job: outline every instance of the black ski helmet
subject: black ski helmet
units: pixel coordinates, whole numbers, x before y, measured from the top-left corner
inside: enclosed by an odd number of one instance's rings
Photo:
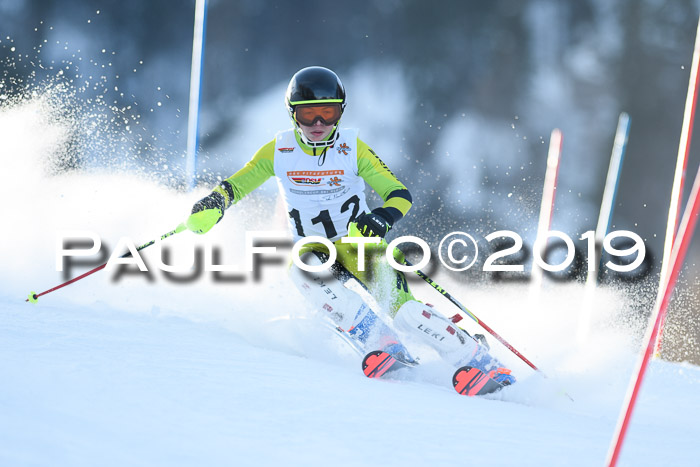
[[[336,123],[334,130],[326,141],[309,141],[303,133],[294,115],[296,105],[304,104],[339,103],[341,107],[341,117],[346,105],[346,94],[345,89],[339,77],[330,69],[318,66],[310,66],[302,69],[295,73],[289,83],[285,97],[285,101],[289,115],[294,123],[296,130],[305,144],[312,147],[325,147],[334,145],[338,135],[337,131],[338,123]]]

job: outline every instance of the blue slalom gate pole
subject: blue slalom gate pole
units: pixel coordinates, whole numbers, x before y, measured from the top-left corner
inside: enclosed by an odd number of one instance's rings
[[[595,232],[595,258],[590,258],[588,262],[592,261],[596,268],[590,268],[587,282],[591,282],[595,283],[597,280],[597,274],[601,258],[603,241],[610,228],[621,172],[625,152],[629,136],[630,120],[627,113],[622,112],[619,116],[613,147],[597,224]]]
[[[190,84],[188,119],[187,142],[187,149],[185,169],[186,185],[188,190],[192,190],[196,183],[196,175],[197,152],[199,145],[198,131],[199,129],[199,117],[201,90],[201,81],[203,64],[206,29],[207,0],[196,0],[195,7],[195,14]]]
[[[585,288],[584,298],[577,329],[577,340],[581,345],[590,337],[595,306],[594,302],[597,285],[598,272],[600,267],[604,239],[610,229],[624,157],[629,136],[630,120],[628,113],[622,112],[619,116],[613,146],[597,223],[594,238],[593,248],[589,250],[588,262],[589,266]]]

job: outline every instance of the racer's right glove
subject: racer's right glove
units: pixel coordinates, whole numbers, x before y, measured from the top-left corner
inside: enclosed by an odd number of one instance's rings
[[[203,234],[207,232],[223,218],[225,207],[225,199],[223,195],[215,191],[203,198],[194,204],[190,215],[185,223],[188,229],[198,234]]]
[[[384,238],[391,228],[393,223],[389,215],[384,208],[378,208],[369,213],[364,213],[358,216],[356,220],[358,231],[365,237],[377,237]]]

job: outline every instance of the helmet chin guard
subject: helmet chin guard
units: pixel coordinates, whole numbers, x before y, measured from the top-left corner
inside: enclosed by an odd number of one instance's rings
[[[294,123],[295,129],[302,143],[312,148],[317,148],[332,147],[337,140],[339,135],[338,128],[339,122],[334,126],[332,131],[326,139],[321,141],[312,141],[307,138],[300,126],[292,114],[291,117]]]

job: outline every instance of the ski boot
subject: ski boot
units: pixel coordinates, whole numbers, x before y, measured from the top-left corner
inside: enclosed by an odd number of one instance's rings
[[[489,354],[489,347],[483,335],[470,335],[450,320],[441,315],[431,306],[412,300],[403,304],[394,318],[394,323],[397,329],[417,336],[424,342],[432,347],[448,362],[457,368],[468,366],[479,370],[499,383],[504,384],[513,384],[516,380],[505,367],[496,359]]]

